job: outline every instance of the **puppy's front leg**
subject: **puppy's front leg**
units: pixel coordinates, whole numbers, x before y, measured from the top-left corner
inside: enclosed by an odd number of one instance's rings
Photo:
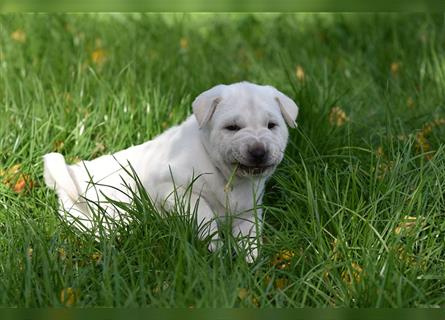
[[[241,215],[235,218],[232,229],[233,236],[239,239],[238,242],[240,246],[245,249],[247,253],[246,258],[246,262],[251,263],[258,257],[258,253],[259,247],[262,243],[261,239],[262,219],[262,210],[258,208],[259,209],[252,210],[247,214]]]
[[[200,196],[196,194],[192,193],[190,197],[190,206],[191,210],[196,210],[196,216],[199,229],[198,235],[200,239],[204,239],[210,235],[211,235],[211,240],[208,249],[212,252],[216,251],[217,249],[221,247],[221,241],[219,237],[218,231],[218,227],[214,212],[213,211],[205,199]]]
[[[167,195],[159,199],[165,199],[161,206],[163,208],[169,211],[174,209],[177,204],[175,199],[182,199],[180,205],[190,208],[190,214],[196,214],[196,218],[199,230],[198,233],[198,237],[202,240],[211,235],[211,240],[208,248],[212,253],[221,246],[221,241],[218,232],[218,227],[214,212],[213,211],[210,206],[204,198],[198,194],[194,193],[190,193],[182,188],[178,188],[173,192],[171,191],[172,187],[169,183],[158,187],[159,194],[163,194]],[[176,192],[177,197],[173,196]]]
[[[201,196],[192,192],[188,200],[190,207],[190,214],[195,213],[199,229],[198,233],[198,237],[203,240],[209,236],[212,236],[208,247],[209,251],[213,252],[221,247],[221,240],[218,233],[218,225],[215,216],[212,209],[205,199]]]

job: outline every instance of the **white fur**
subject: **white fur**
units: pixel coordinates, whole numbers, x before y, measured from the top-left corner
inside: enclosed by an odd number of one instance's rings
[[[191,208],[197,207],[198,224],[209,226],[200,233],[200,237],[213,236],[209,248],[212,252],[220,245],[217,231],[218,227],[217,218],[226,217],[229,213],[235,215],[232,226],[234,236],[239,237],[241,244],[251,250],[246,260],[253,261],[258,253],[257,232],[261,230],[262,213],[260,207],[265,183],[282,159],[288,136],[286,124],[293,126],[299,110],[293,101],[272,87],[242,82],[230,85],[219,85],[201,94],[193,103],[194,114],[179,125],[171,128],[152,140],[110,155],[106,155],[90,161],[82,161],[73,165],[67,165],[62,155],[53,152],[44,156],[44,177],[48,187],[56,189],[60,203],[59,214],[79,228],[93,229],[93,215],[98,213],[85,199],[95,202],[105,209],[107,218],[122,219],[121,212],[106,201],[105,195],[112,199],[129,203],[131,199],[118,189],[125,191],[124,180],[129,188],[135,188],[135,183],[122,167],[129,168],[128,163],[134,168],[144,187],[158,208],[168,209],[175,205],[174,190],[181,196],[194,177],[201,176],[194,182],[190,199]],[[267,157],[260,169],[250,169],[258,166],[251,163],[249,147],[258,143],[267,150]],[[235,122],[241,128],[237,131],[226,130],[227,126]],[[227,186],[230,177],[236,169],[231,185]],[[270,121],[277,125],[272,129],[267,129]],[[91,182],[101,184],[93,186]]]

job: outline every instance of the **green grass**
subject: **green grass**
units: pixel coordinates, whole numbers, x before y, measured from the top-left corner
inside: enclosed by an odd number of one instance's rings
[[[60,295],[65,287],[76,292],[76,306],[289,307],[312,306],[388,307],[436,306],[445,304],[445,218],[445,125],[436,125],[428,132],[427,124],[445,117],[445,17],[441,15],[362,14],[270,15],[4,15],[0,16],[0,169],[7,170],[18,163],[34,184],[18,194],[10,189],[14,182],[0,184],[0,306],[61,306]],[[214,85],[244,80],[273,85],[293,98],[300,105],[299,129],[292,131],[285,159],[268,184],[265,200],[266,225],[261,256],[253,265],[247,265],[242,257],[232,256],[233,245],[229,242],[219,255],[207,253],[207,243],[197,240],[193,224],[179,216],[160,217],[144,199],[136,213],[139,221],[98,243],[88,234],[79,235],[58,219],[56,195],[43,185],[41,155],[58,150],[72,162],[77,158],[89,159],[151,139],[168,127],[181,122],[191,111],[191,103],[196,95]],[[348,120],[340,126],[330,123],[330,112],[335,105],[345,111]],[[283,269],[272,261],[286,249],[295,254]],[[304,69],[304,81],[296,76],[297,65]],[[406,215],[417,218],[411,225],[403,224]]]

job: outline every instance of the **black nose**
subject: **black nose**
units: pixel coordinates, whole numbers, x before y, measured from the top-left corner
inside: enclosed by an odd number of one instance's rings
[[[250,155],[252,162],[259,163],[263,162],[265,160],[267,151],[266,150],[263,144],[259,143],[256,143],[254,144],[248,148],[249,155]]]

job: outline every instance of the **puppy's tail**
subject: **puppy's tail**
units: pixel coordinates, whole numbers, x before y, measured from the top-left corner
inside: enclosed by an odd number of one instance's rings
[[[70,172],[69,168],[66,163],[64,157],[59,153],[50,153],[43,156],[44,166],[44,177],[46,185],[51,188],[55,188],[58,194],[63,193],[67,195],[73,203],[77,201],[80,195],[80,192],[77,186],[77,182],[74,177]]]

